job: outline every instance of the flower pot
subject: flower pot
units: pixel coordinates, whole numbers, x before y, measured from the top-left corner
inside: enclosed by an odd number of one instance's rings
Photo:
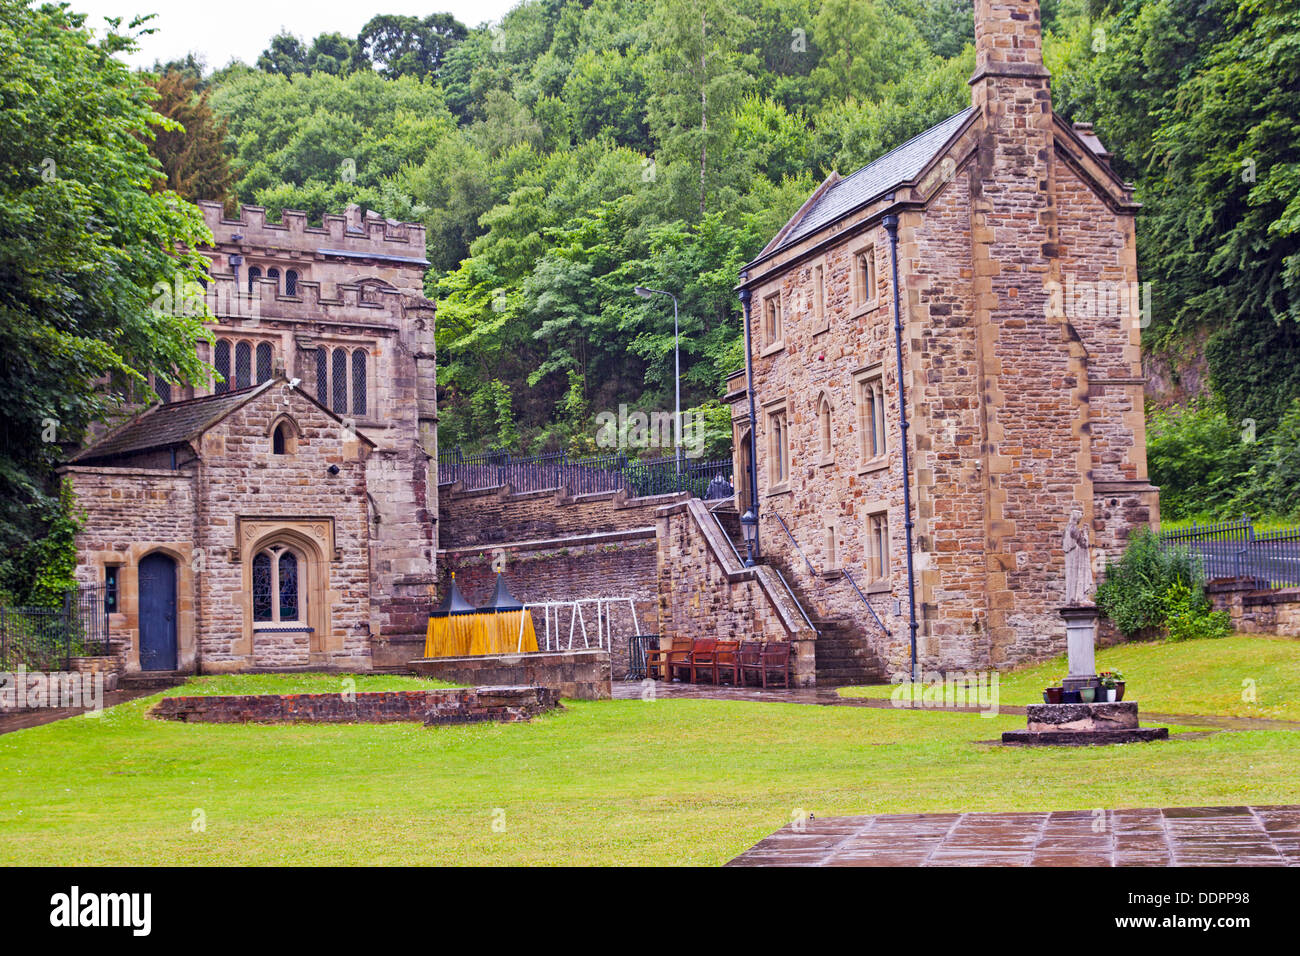
[[[1080,698],[1080,703],[1093,703],[1095,698],[1096,688],[1092,687],[1084,687],[1079,689],[1078,693]]]
[[[1044,692],[1044,698],[1046,703],[1051,704],[1058,704],[1062,702],[1062,687],[1049,687]]]
[[[1079,690],[1062,690],[1061,703],[1079,703],[1081,702]]]
[[[1121,681],[1116,683],[1114,701],[1122,701],[1124,698],[1125,682]]]
[[[1106,702],[1115,702],[1117,699],[1117,689],[1114,687],[1109,687],[1107,688],[1103,688],[1102,692],[1104,693]]]

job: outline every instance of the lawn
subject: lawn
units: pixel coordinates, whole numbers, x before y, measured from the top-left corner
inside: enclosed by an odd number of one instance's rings
[[[1125,700],[1137,700],[1144,712],[1270,718],[1300,721],[1300,640],[1282,637],[1237,635],[1224,638],[1171,643],[1151,642],[1122,644],[1097,651],[1097,669],[1122,671],[1127,681]],[[1000,675],[999,692],[1001,703],[1011,705],[1042,703],[1042,688],[1059,684],[1067,669],[1065,656],[1050,661]],[[890,697],[895,687],[888,685],[842,689],[844,696]]]
[[[864,708],[689,700],[566,702],[564,710],[524,724],[426,727],[411,724],[294,726],[185,724],[145,718],[156,696],[119,705],[97,719],[75,718],[0,736],[0,864],[721,864],[804,811],[824,816],[881,812],[1035,809],[1300,802],[1296,765],[1300,737],[1286,731],[1230,733],[1112,748],[1003,748],[984,743],[1024,723],[1021,717]],[[209,688],[297,689],[329,678],[293,676],[204,679]]]

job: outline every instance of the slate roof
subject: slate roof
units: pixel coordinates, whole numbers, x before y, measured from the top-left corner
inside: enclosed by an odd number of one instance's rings
[[[917,176],[975,111],[971,106],[908,141],[847,177],[831,185],[789,230],[772,252],[796,242],[849,212]]]
[[[183,444],[198,436],[244,403],[275,384],[275,379],[256,386],[153,407],[143,412],[72,458],[72,463],[82,464],[147,451],[167,448]]]

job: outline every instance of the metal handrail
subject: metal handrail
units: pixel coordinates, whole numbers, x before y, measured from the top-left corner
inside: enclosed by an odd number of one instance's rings
[[[839,568],[841,572],[848,581],[859,598],[865,606],[876,624],[887,637],[892,637],[892,633],[883,623],[874,610],[873,606],[860,589],[847,568]],[[771,513],[778,521],[797,552],[804,561],[810,573],[816,575],[816,571],[807,557],[799,546],[787,525],[779,514],[774,511]]]
[[[816,634],[820,636],[820,631],[814,625],[796,596],[779,568],[773,566],[773,569],[777,574],[793,603],[799,610],[809,628]]]

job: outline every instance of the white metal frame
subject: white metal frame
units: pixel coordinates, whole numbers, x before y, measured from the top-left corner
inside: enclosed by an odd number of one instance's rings
[[[583,612],[583,605],[594,606],[595,616],[595,649],[612,650],[612,606],[626,604],[631,612],[635,635],[641,635],[634,599],[626,597],[601,597],[562,601],[528,603],[524,605],[524,613],[539,609],[543,611],[543,633],[539,642],[539,649],[547,651],[573,649],[580,624],[583,649],[590,649],[592,645],[588,633],[586,616]],[[567,647],[562,648],[561,614],[567,609],[571,615],[568,627]],[[522,652],[522,643],[525,615],[521,614],[517,646],[517,652]],[[554,642],[552,638],[552,618],[554,618]]]

